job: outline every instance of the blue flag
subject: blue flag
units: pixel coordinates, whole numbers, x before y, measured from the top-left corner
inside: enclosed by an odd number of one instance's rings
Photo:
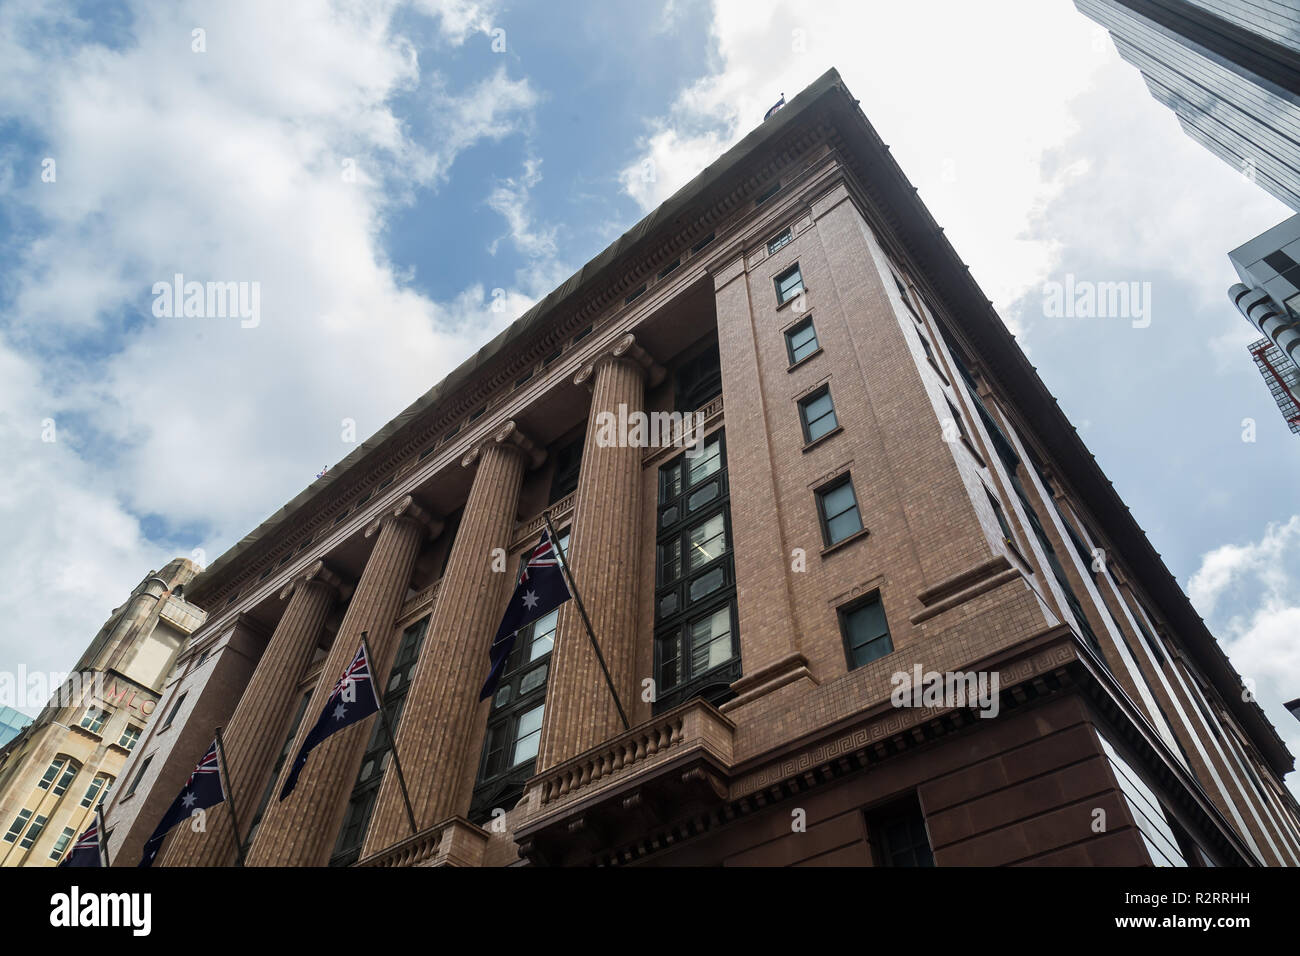
[[[177,824],[190,817],[195,810],[210,808],[224,801],[225,797],[218,759],[218,746],[215,740],[190,776],[185,786],[169,808],[145,845],[143,855],[138,867],[151,867],[161,847],[165,836]]]
[[[100,868],[103,864],[100,846],[100,822],[102,803],[96,810],[94,822],[84,831],[62,862],[57,865],[61,868]]]
[[[375,691],[368,660],[363,642],[352,662],[336,683],[320,717],[304,741],[278,798],[281,802],[292,793],[296,786],[299,775],[306,764],[309,752],[334,733],[354,724],[379,710],[379,703]]]
[[[785,106],[784,94],[782,94],[778,102],[771,107],[765,114],[763,118],[764,121],[768,120],[778,111]]]
[[[571,595],[548,531],[544,529],[539,543],[525,565],[490,649],[490,672],[480,694],[479,701],[485,699],[494,693],[515,642],[517,631],[539,619],[570,599]]]

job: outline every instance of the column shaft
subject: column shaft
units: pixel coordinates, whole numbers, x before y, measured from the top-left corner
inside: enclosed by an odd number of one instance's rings
[[[310,659],[338,593],[332,575],[318,562],[304,579],[294,582],[289,602],[223,734],[230,788],[240,815],[241,839],[245,836],[295,711],[297,696],[291,692]],[[196,833],[186,827],[178,828],[160,863],[165,866],[229,866],[237,860],[227,802],[208,810],[206,832]]]
[[[617,415],[621,403],[629,413],[644,410],[644,368],[626,358],[606,357],[595,365],[593,395],[572,527],[571,569],[624,707],[630,709],[636,699],[635,661],[641,571],[642,447],[600,446],[597,417],[602,411]],[[537,768],[539,772],[597,744],[622,730],[617,710],[579,614],[572,612],[561,615],[552,660]]]
[[[354,657],[363,631],[367,632],[374,657],[370,663],[378,687],[384,687],[396,647],[394,621],[407,590],[418,552],[427,526],[411,514],[409,497],[396,514],[385,516],[378,524],[378,539],[361,576],[291,749],[295,754],[322,711],[336,681]],[[293,794],[281,802],[275,794],[248,856],[249,865],[294,866],[326,865],[368,740],[377,715],[332,735],[312,751]],[[287,760],[281,776],[287,774],[291,762]]]
[[[509,549],[514,530],[523,475],[533,451],[510,422],[489,443],[465,458],[468,465],[478,458],[478,467],[439,589],[426,639],[396,735],[418,828],[423,829],[449,817],[467,812],[472,793],[488,703],[479,704],[478,694],[488,670],[488,651],[503,614],[513,580],[512,567],[492,571],[493,548]],[[395,772],[386,772],[362,853],[363,858],[409,836],[409,825]]]

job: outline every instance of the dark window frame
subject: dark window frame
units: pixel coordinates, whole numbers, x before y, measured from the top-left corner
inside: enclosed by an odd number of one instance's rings
[[[824,546],[828,548],[841,543],[860,533],[866,527],[862,519],[860,504],[856,495],[856,489],[853,484],[851,472],[837,476],[814,490],[820,527]],[[847,513],[847,509],[832,516],[827,514],[825,506],[826,496],[848,484],[853,497],[853,507],[858,519],[858,528],[851,532],[833,540],[831,538],[829,522]]]
[[[837,618],[841,634],[847,667],[851,672],[890,655],[896,651],[881,592],[878,588],[870,593],[837,608]],[[884,633],[873,636],[855,649],[851,627],[851,619],[857,614],[872,606],[879,608],[879,613],[884,626]],[[873,645],[882,640],[886,643],[888,649],[864,660],[858,661],[855,650]]]

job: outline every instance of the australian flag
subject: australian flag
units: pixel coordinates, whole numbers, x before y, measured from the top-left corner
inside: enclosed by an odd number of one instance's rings
[[[548,531],[544,529],[539,543],[525,565],[490,649],[490,672],[480,694],[481,701],[494,693],[514,644],[518,630],[539,619],[570,599],[571,595]]]
[[[782,94],[778,102],[771,107],[764,115],[763,120],[765,121],[771,118],[778,111],[785,106],[784,94]]]
[[[225,796],[219,765],[217,744],[215,740],[190,776],[184,788],[174,801],[145,845],[139,867],[150,867],[161,848],[165,836],[176,825],[191,816],[195,810],[210,808],[224,801]]]
[[[60,868],[100,868],[103,864],[100,847],[100,814],[97,808],[94,822],[81,835],[68,854],[59,865]]]
[[[331,735],[379,711],[379,702],[375,691],[364,641],[352,662],[337,681],[322,713],[303,743],[279,796],[281,801],[290,795],[296,786],[299,775],[306,764],[309,752]]]

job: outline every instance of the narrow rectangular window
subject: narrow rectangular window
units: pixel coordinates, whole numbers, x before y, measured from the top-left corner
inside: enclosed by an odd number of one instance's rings
[[[839,425],[828,385],[811,394],[798,402],[800,416],[805,442],[812,442],[834,430]]]
[[[93,806],[97,797],[104,786],[107,777],[100,775],[96,775],[89,785],[85,794],[80,802],[80,807],[87,808]]]
[[[49,855],[49,859],[57,861],[60,860],[64,852],[75,834],[74,828],[69,827],[65,827],[55,843]]]
[[[87,710],[80,723],[81,727],[97,734],[100,732],[108,716],[107,711],[91,705]]]
[[[161,730],[165,730],[171,726],[186,698],[187,692],[181,694],[169,712]]]
[[[846,475],[835,483],[816,492],[817,501],[824,542],[828,546],[835,544],[862,530],[863,526],[850,477]]]
[[[864,600],[853,604],[840,611],[840,623],[850,669],[855,669],[893,652],[893,645],[879,593],[875,592]]]
[[[38,783],[38,787],[47,791],[62,769],[66,761],[61,758],[52,761],[42,778]]]
[[[23,809],[18,814],[3,838],[4,842],[11,843],[15,842],[18,836],[21,832],[32,815],[33,810]]]
[[[54,796],[62,796],[67,790],[73,780],[79,771],[79,765],[70,761],[60,778],[51,791]]]
[[[892,867],[931,867],[935,865],[923,815],[917,802],[911,800],[873,813],[868,818],[868,829],[872,845],[874,861],[877,866]]]
[[[123,732],[118,742],[119,746],[123,747],[129,751],[133,749],[141,735],[141,728],[133,725],[128,725]]]
[[[36,815],[33,820],[27,831],[19,843],[19,847],[23,849],[29,849],[39,838],[49,817],[42,815]]]
[[[791,300],[805,290],[799,266],[797,263],[775,277],[774,281],[776,289],[778,304],[783,304]]]
[[[767,247],[769,255],[774,254],[792,241],[792,230],[788,227],[767,242]]]
[[[990,490],[985,488],[988,499],[996,517],[1005,542],[1014,546],[1014,539],[1003,508],[1000,503]]]
[[[132,796],[136,791],[147,771],[152,760],[152,754],[145,758],[145,759],[131,784],[129,789],[125,796]]]
[[[791,328],[785,332],[785,338],[790,364],[794,365],[811,355],[820,348],[813,320],[809,317]]]

